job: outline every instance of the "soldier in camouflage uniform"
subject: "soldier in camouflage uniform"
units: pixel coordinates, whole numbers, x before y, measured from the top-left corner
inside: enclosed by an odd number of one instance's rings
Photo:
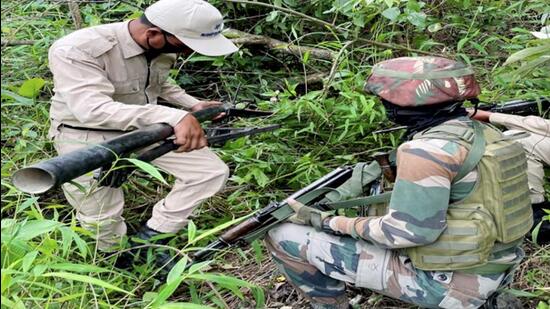
[[[295,287],[309,299],[313,308],[349,308],[345,288],[345,282],[419,306],[433,308],[476,308],[482,306],[490,296],[511,277],[512,269],[524,256],[520,247],[521,239],[497,252],[494,239],[488,250],[492,250],[484,265],[506,265],[493,271],[483,266],[462,271],[453,269],[419,269],[406,250],[428,246],[443,236],[448,226],[448,209],[472,194],[481,178],[479,169],[475,168],[455,179],[469,152],[469,145],[448,139],[426,138],[414,138],[402,144],[397,150],[397,176],[387,210],[385,215],[352,218],[326,214],[293,200],[287,201],[297,213],[290,221],[270,230],[266,242],[279,269]],[[466,128],[472,123],[461,104],[464,100],[476,98],[480,91],[470,68],[460,63],[441,58],[419,57],[415,58],[399,58],[383,62],[374,67],[366,88],[382,98],[390,120],[409,126],[409,136],[443,124]],[[521,208],[522,212],[529,211],[528,196],[522,193]],[[321,219],[321,226],[313,220],[314,215]],[[531,214],[526,213],[524,222],[529,222]],[[526,184],[519,190],[527,190]],[[417,108],[420,112],[412,113]]]

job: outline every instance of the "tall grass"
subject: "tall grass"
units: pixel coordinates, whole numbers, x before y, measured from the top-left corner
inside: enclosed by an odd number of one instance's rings
[[[198,209],[191,224],[168,244],[178,260],[178,265],[163,281],[154,276],[157,270],[149,263],[126,272],[112,267],[116,254],[99,253],[89,232],[78,226],[73,211],[58,190],[39,197],[23,194],[10,185],[10,175],[17,169],[53,155],[53,148],[47,136],[49,100],[52,93],[51,75],[47,69],[47,48],[57,38],[74,30],[66,3],[42,1],[2,1],[2,40],[35,40],[36,44],[2,48],[2,248],[2,306],[13,308],[103,307],[194,308],[200,305],[226,308],[225,295],[231,294],[238,298],[253,298],[257,307],[262,307],[266,299],[261,289],[239,278],[220,274],[215,260],[185,270],[187,253],[206,244],[223,225],[303,186],[338,165],[370,160],[369,156],[376,151],[393,148],[400,142],[400,132],[378,135],[370,133],[375,129],[388,126],[380,106],[373,97],[360,91],[373,63],[392,57],[412,54],[403,50],[381,47],[366,40],[422,50],[462,60],[473,65],[483,86],[482,100],[492,101],[518,97],[550,96],[548,73],[544,66],[528,64],[538,60],[537,53],[525,52],[502,66],[510,55],[526,49],[544,47],[547,41],[535,40],[528,31],[540,29],[549,11],[542,1],[466,1],[434,2],[382,0],[317,1],[273,0],[270,4],[299,12],[333,24],[333,29],[273,8],[222,1],[212,1],[227,15],[228,26],[300,45],[326,49],[340,55],[336,61],[319,60],[307,54],[298,57],[262,47],[243,47],[240,52],[225,58],[194,56],[172,71],[171,77],[193,94],[203,98],[233,98],[239,88],[236,101],[242,105],[253,104],[262,109],[277,111],[267,122],[283,124],[283,128],[271,134],[229,142],[216,151],[231,166],[232,174],[227,190]],[[124,185],[127,201],[124,215],[132,230],[147,218],[151,208],[170,188],[145,171]],[[140,15],[137,6],[144,6],[152,1],[107,1],[95,3],[79,3],[85,25],[119,21]],[[548,279],[538,269],[527,269],[520,281],[525,299],[538,299],[530,304],[547,305]],[[241,257],[259,262],[263,257],[261,245],[257,242],[251,250],[243,251]],[[533,250],[537,265],[548,268],[548,248]],[[324,83],[303,83],[307,76],[326,72]],[[258,124],[244,120],[236,125]]]

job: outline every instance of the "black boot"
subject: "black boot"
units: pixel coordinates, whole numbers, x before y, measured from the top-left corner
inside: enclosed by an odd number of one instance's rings
[[[546,201],[541,203],[536,204],[532,204],[533,214],[534,223],[530,233],[527,234],[527,238],[531,239],[531,233],[540,223],[540,225],[536,241],[537,244],[542,246],[550,244],[550,221],[543,218],[548,215],[543,209],[550,209],[550,201]]]
[[[130,247],[138,247],[149,244],[155,244],[166,245],[170,238],[166,238],[155,240],[150,240],[155,237],[164,234],[150,228],[146,225],[143,225],[137,232],[137,233],[131,236],[129,242]],[[147,259],[148,246],[141,248],[135,248],[123,253],[119,255],[115,263],[116,268],[128,269],[135,265],[135,263],[145,263]],[[175,265],[177,261],[171,256],[167,250],[162,248],[152,248],[155,266],[161,269],[160,273],[167,274]]]

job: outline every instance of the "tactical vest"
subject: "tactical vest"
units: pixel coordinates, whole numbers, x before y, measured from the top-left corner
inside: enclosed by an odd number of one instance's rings
[[[470,121],[473,127],[466,127],[458,123],[445,123],[415,135],[413,139],[441,139],[455,142],[470,150],[451,185],[451,192],[454,184],[475,168],[478,172],[478,179],[473,189],[465,199],[451,203],[448,208],[446,218],[447,227],[433,244],[404,249],[416,268],[424,270],[461,270],[480,274],[499,273],[509,268],[509,264],[488,263],[489,260],[497,259],[500,254],[520,244],[524,235],[530,230],[533,222],[526,171],[527,167],[526,155],[521,145],[502,135],[500,131],[488,125],[484,125],[476,121]],[[340,194],[331,199],[329,206],[334,209],[349,208],[369,205],[368,216],[378,216],[386,214],[390,192],[380,195],[345,200],[345,195],[349,198],[351,194]],[[363,174],[373,174],[372,169],[380,173],[380,167],[374,163],[364,168]],[[355,177],[351,182],[358,182],[359,177]],[[344,188],[338,188],[337,191],[345,192]],[[341,187],[351,187],[345,184]]]
[[[465,127],[458,124],[446,123],[415,135],[413,139],[441,139],[456,142],[467,148],[469,152],[461,168],[453,180],[451,186],[476,167],[478,172],[478,179],[472,192],[465,198],[449,205],[446,218],[447,226],[436,242],[425,246],[410,248],[406,251],[416,268],[427,270],[447,270],[472,269],[486,264],[490,255],[517,245],[532,226],[533,221],[526,170],[527,164],[525,152],[521,145],[503,136],[499,130],[472,120],[473,128]]]

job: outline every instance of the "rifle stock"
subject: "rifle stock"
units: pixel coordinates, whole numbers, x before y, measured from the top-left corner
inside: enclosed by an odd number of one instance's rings
[[[284,209],[289,207],[286,200],[272,203],[257,212],[251,217],[245,220],[224,232],[217,240],[211,243],[206,247],[194,253],[192,258],[192,262],[187,265],[187,268],[194,264],[210,259],[218,251],[231,247],[247,244],[260,237],[271,228],[290,217],[294,212],[291,210],[285,213]],[[336,169],[312,183],[306,187],[296,192],[287,198],[298,199],[305,196],[309,193],[321,188],[336,188],[350,178],[354,169],[349,166],[343,166]],[[323,198],[323,196],[319,196],[310,202],[315,202]]]

